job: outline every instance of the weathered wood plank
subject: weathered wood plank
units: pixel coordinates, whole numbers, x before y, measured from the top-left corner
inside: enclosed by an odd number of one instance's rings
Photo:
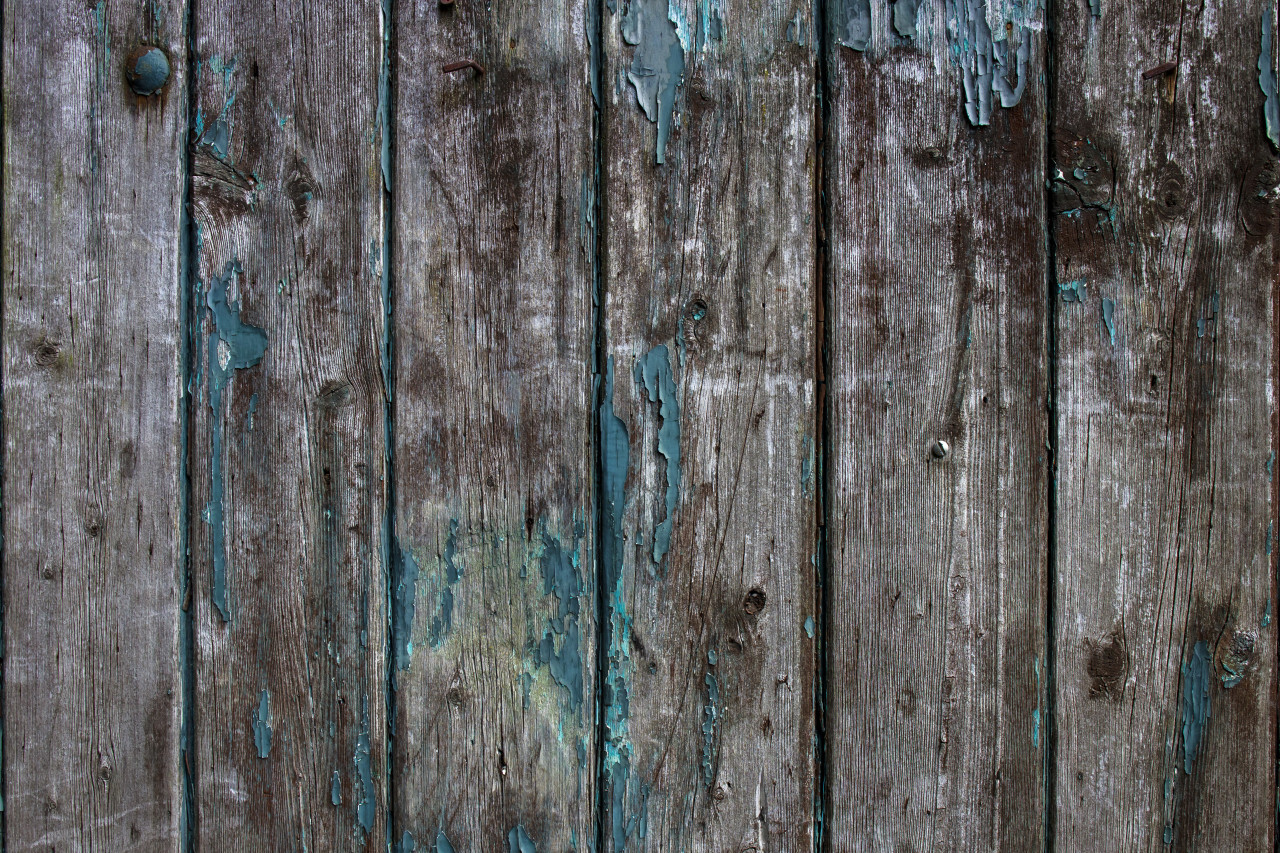
[[[1275,322],[1277,159],[1267,139],[1258,61],[1273,70],[1275,59],[1262,31],[1264,14],[1274,30],[1274,6],[1261,0],[1228,4],[1072,3],[1062,5],[1057,23],[1052,177],[1058,285],[1059,498],[1056,621],[1058,726],[1056,850],[1269,850],[1273,849],[1276,657],[1271,561]]]
[[[850,0],[835,4],[830,29],[830,120],[826,150],[830,292],[830,463],[827,749],[830,764],[827,824],[833,850],[974,850],[1031,851],[1042,845],[1047,508],[1049,481],[1044,210],[1044,44],[1042,11],[975,0],[893,4]]]
[[[606,338],[601,426],[604,451],[602,546],[609,619],[604,721],[604,848],[614,850],[804,850],[814,836],[816,628],[816,314],[819,289],[816,258],[817,61],[811,3],[738,0],[721,3],[635,0],[610,5],[604,23],[605,316]]]
[[[531,5],[500,0],[487,4],[405,0],[397,3],[394,107],[396,131],[393,230],[395,523],[399,554],[394,588],[396,715],[394,750],[397,841],[410,834],[423,850],[443,838],[457,850],[585,850],[594,842],[594,711],[592,673],[595,650],[591,404],[593,225],[592,113],[586,3]],[[485,68],[443,72],[443,66],[470,59]]]
[[[199,235],[192,448],[193,510],[204,514],[191,530],[195,587],[199,841],[202,849],[319,850],[378,848],[385,844],[385,587],[382,542],[384,515],[385,397],[380,367],[384,330],[379,253],[383,238],[378,99],[382,38],[378,2],[260,4],[247,0],[198,3],[194,25],[198,65],[193,204]]]
[[[186,99],[183,3],[128,7],[11,0],[4,4],[4,530],[4,717],[6,850],[92,849],[173,851],[179,848],[183,798],[179,756],[181,697],[181,430],[183,314],[178,286]],[[158,95],[137,97],[125,80],[140,45],[167,55],[171,71]]]

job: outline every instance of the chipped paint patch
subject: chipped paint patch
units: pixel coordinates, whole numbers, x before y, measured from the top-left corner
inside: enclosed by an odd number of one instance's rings
[[[1277,75],[1272,60],[1274,19],[1276,15],[1276,6],[1272,3],[1264,9],[1262,19],[1260,51],[1257,64],[1259,86],[1264,96],[1263,113],[1263,121],[1265,134],[1273,147],[1280,148],[1280,96],[1277,91]]]
[[[1101,302],[1102,306],[1102,318],[1105,329],[1109,336],[1112,347],[1115,347],[1116,329],[1114,319],[1115,303],[1112,299],[1103,298]]]
[[[660,427],[658,433],[658,452],[666,459],[665,515],[654,533],[652,555],[655,566],[660,566],[669,550],[675,511],[678,503],[680,483],[680,413],[676,387],[673,379],[668,348],[660,344],[638,360],[634,368],[635,383],[647,392],[649,403],[659,403]]]
[[[522,824],[517,824],[517,826],[513,827],[508,834],[508,840],[510,853],[537,853],[537,849],[536,845],[526,831]]]
[[[622,38],[626,44],[636,47],[627,77],[635,92],[637,102],[649,121],[657,124],[656,163],[665,163],[665,148],[670,134],[675,108],[677,89],[681,83],[685,68],[685,50],[688,45],[687,36],[682,39],[680,11],[669,6],[668,0],[632,0],[624,12],[620,24]]]
[[[395,659],[397,668],[403,671],[409,669],[413,650],[412,638],[416,607],[417,584],[420,574],[418,563],[409,548],[399,547],[396,588],[393,600],[393,639],[395,650]]]
[[[260,694],[260,702],[253,715],[252,722],[252,731],[257,754],[260,759],[267,759],[272,746],[273,734],[271,723],[270,699],[268,690],[263,689]]]
[[[1184,772],[1190,774],[1204,738],[1211,711],[1209,693],[1212,663],[1207,644],[1202,640],[1195,644],[1190,660],[1182,665],[1183,692],[1182,701],[1184,765]]]
[[[836,0],[834,12],[836,41],[841,45],[859,52],[865,51],[871,40],[871,15],[870,0]]]
[[[703,678],[707,691],[707,701],[703,710],[702,737],[702,760],[703,782],[709,788],[714,780],[717,763],[717,730],[721,712],[719,683],[714,673],[708,671]]]
[[[577,541],[586,531],[582,529],[575,529],[575,544],[572,553],[566,552],[560,541],[544,530],[542,534],[543,553],[540,560],[544,594],[556,596],[557,602],[556,616],[548,618],[549,627],[538,646],[538,664],[548,665],[553,679],[567,692],[569,705],[577,712],[581,708],[583,692],[583,673],[579,619],[583,586],[579,568],[580,559]],[[560,637],[560,648],[556,649],[556,637]]]
[[[372,831],[376,807],[376,795],[372,775],[370,732],[370,721],[367,694],[362,699],[362,707],[361,728],[359,732],[353,757],[353,762],[360,791],[360,796],[357,807],[357,822],[366,834]]]
[[[948,42],[952,61],[962,70],[962,103],[970,124],[977,127],[990,125],[996,97],[1002,108],[1011,108],[1019,103],[1026,86],[1032,36],[1030,16],[1038,8],[1038,4],[1029,4],[1027,10],[1014,5],[1012,18],[1002,15],[1003,25],[994,36],[988,19],[988,0],[946,0]]]
[[[920,0],[894,0],[892,17],[894,30],[900,37],[914,40],[917,35],[917,22]]]
[[[1058,287],[1063,301],[1068,302],[1083,303],[1087,295],[1085,291],[1087,284],[1084,280],[1079,279],[1063,283],[1059,283]]]

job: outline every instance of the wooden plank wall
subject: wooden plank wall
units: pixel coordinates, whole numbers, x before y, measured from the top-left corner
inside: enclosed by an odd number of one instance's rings
[[[393,850],[1264,851],[1276,844],[1276,506],[1280,125],[1276,4],[1081,0],[586,0],[543,8],[507,1],[6,3],[3,54],[3,838],[4,850]]]

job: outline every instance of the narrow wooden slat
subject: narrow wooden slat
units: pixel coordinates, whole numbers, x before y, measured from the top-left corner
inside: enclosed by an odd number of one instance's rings
[[[1035,851],[1042,845],[1045,724],[1047,506],[1049,481],[1044,204],[1044,42],[1042,13],[1035,4],[997,6],[980,0],[889,4],[879,1],[836,5],[830,28],[830,120],[827,146],[830,282],[830,466],[827,742],[829,793],[827,820],[832,849],[845,851],[968,850]]]
[[[817,59],[810,3],[737,0],[718,4],[638,0],[609,6],[604,23],[604,274],[606,338],[603,395],[603,580],[609,611],[603,773],[605,850],[806,850],[814,837],[817,526],[816,318],[819,290],[816,265]]]
[[[421,849],[496,850],[587,850],[594,840],[594,584],[591,401],[593,225],[592,113],[585,2],[533,5],[510,2],[440,4],[434,0],[401,0],[396,6],[393,276],[397,573],[394,585],[396,717],[394,752],[397,842],[410,835]],[[442,70],[470,59],[485,69]]]
[[[199,228],[192,450],[193,509],[192,559],[195,582],[198,841],[202,849],[273,850],[374,849],[385,845],[385,587],[383,558],[385,421],[380,248],[383,240],[378,96],[382,37],[378,2],[260,4],[249,0],[199,2],[194,24],[199,75],[192,158],[194,215]]]
[[[152,13],[77,3],[8,3],[4,7],[4,497],[4,733],[6,850],[84,849],[178,850],[183,793],[178,760],[182,682],[179,663],[180,575],[182,348],[182,306],[178,289],[182,147],[187,115],[182,3],[156,4]],[[124,77],[140,45],[168,55],[171,71],[162,90],[151,98],[134,95]]]
[[[1059,744],[1057,763],[1057,851],[1272,850],[1275,812],[1276,637],[1272,551],[1275,351],[1276,209],[1280,171],[1268,136],[1258,68],[1275,69],[1263,17],[1275,33],[1274,6],[1261,0],[1222,5],[1144,3],[1063,4],[1057,22],[1051,163],[1058,281],[1059,496],[1056,625]]]
[[[179,850],[182,797],[179,751],[182,684],[180,665],[182,310],[178,283],[186,105],[184,7],[180,1],[128,7],[66,2],[11,2],[4,3],[4,587],[4,813],[8,851],[86,849],[168,851]],[[158,95],[138,97],[124,76],[140,45],[165,53],[172,70]]]

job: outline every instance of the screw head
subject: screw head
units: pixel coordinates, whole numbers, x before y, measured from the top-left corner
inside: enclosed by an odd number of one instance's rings
[[[126,59],[126,79],[133,92],[140,96],[150,96],[159,92],[168,82],[171,72],[170,63],[164,51],[157,47],[140,46]]]
[[[948,442],[939,438],[933,445],[930,452],[935,459],[945,459],[950,453],[950,447]]]

